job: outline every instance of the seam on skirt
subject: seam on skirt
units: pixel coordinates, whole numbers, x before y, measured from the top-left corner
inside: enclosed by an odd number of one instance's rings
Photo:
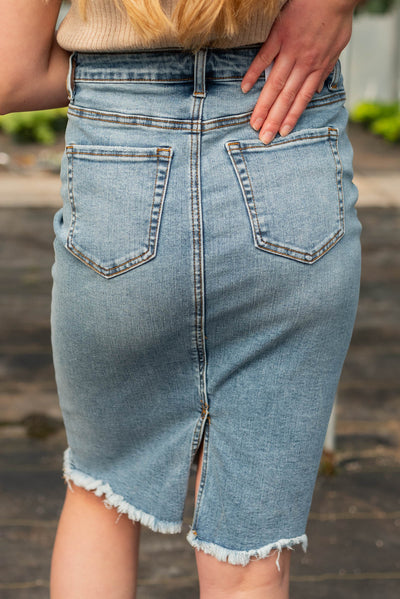
[[[93,477],[72,466],[71,455],[71,451],[69,447],[64,451],[63,466],[63,476],[72,492],[73,490],[70,481],[88,491],[93,491],[95,495],[99,497],[105,495],[103,502],[107,509],[116,508],[119,515],[125,514],[133,521],[139,522],[155,532],[159,532],[167,534],[172,534],[181,532],[182,526],[182,522],[174,522],[162,521],[127,502],[122,496],[115,493],[109,484]]]
[[[186,538],[190,545],[196,549],[204,551],[207,554],[211,555],[220,561],[229,563],[235,565],[240,565],[245,566],[251,561],[258,559],[265,558],[269,556],[272,550],[277,549],[278,553],[276,563],[278,571],[280,571],[279,558],[282,549],[286,548],[292,550],[294,545],[301,544],[304,552],[307,552],[308,538],[306,534],[296,537],[288,539],[282,539],[264,546],[258,549],[254,549],[246,551],[240,551],[229,549],[213,543],[200,540],[195,530],[191,529]]]

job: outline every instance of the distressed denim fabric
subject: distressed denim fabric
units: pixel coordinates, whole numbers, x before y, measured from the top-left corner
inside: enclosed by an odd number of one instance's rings
[[[307,551],[306,525],[329,417],[355,319],[360,279],[360,226],[355,207],[358,195],[352,180],[352,149],[346,133],[347,114],[339,61],[290,134],[265,146],[248,122],[267,75],[263,73],[251,91],[243,95],[239,84],[261,44],[227,50],[204,48],[194,54],[175,48],[127,53],[73,53],[67,83],[71,98],[61,172],[63,207],[54,215],[55,261],[53,268],[52,338],[56,378],[68,441],[64,456],[64,478],[104,497],[104,503],[159,532],[179,533],[191,466],[203,438],[204,454],[199,493],[187,539],[191,546],[238,565],[299,544]]]

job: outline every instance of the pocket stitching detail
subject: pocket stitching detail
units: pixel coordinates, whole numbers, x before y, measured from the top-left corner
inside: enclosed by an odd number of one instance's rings
[[[256,248],[307,264],[312,264],[329,251],[343,236],[345,232],[342,177],[343,168],[338,150],[338,129],[331,127],[327,127],[327,134],[296,136],[296,132],[291,138],[284,141],[274,141],[267,146],[261,142],[250,146],[244,141],[232,141],[225,144],[227,149],[243,194],[253,233],[253,237]],[[325,138],[329,143],[336,169],[336,175],[335,179],[337,191],[338,211],[338,223],[339,229],[335,231],[323,245],[311,253],[294,247],[290,248],[284,245],[263,239],[251,180],[243,150],[252,149],[263,151],[269,150],[276,146],[290,143],[319,138]],[[250,197],[244,187],[238,166],[233,156],[234,151],[240,153],[247,175],[247,179],[250,189]],[[257,222],[257,232],[255,228],[253,212]],[[336,155],[334,150],[333,143],[336,148]],[[302,254],[304,258],[298,255]],[[277,251],[280,249],[285,251]]]
[[[72,211],[71,220],[67,238],[66,248],[81,261],[91,268],[96,272],[106,278],[110,278],[123,273],[155,257],[157,246],[160,221],[163,208],[166,187],[169,176],[169,172],[172,155],[172,148],[156,148],[156,154],[123,153],[101,152],[95,152],[85,151],[81,149],[77,150],[75,145],[66,146],[67,154],[70,158],[69,195]],[[74,155],[82,155],[80,154],[108,157],[124,157],[133,158],[142,157],[157,158],[150,218],[148,240],[148,249],[140,254],[121,263],[110,267],[106,267],[99,264],[94,260],[84,254],[79,247],[73,242],[73,238],[76,222],[76,206],[73,188],[73,171]],[[153,218],[153,212],[156,194],[157,182],[160,176],[159,170],[160,154],[164,154],[163,158],[166,160],[167,164],[162,189],[160,196],[160,204],[155,221]],[[155,222],[156,233],[154,239],[153,248],[151,248],[151,231],[154,227]]]

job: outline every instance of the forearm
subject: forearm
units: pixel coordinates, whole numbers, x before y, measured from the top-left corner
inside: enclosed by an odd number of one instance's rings
[[[36,110],[66,106],[68,102],[66,86],[66,81],[68,70],[69,53],[60,48],[54,39],[49,55],[48,64],[41,70],[32,65],[32,69],[22,73],[16,73],[0,83],[0,114],[23,111]]]
[[[62,0],[0,0],[0,113],[42,109],[67,105],[68,101],[65,83],[68,71],[68,63],[69,53],[59,47],[55,39],[55,27]]]
[[[347,3],[347,5],[351,5],[349,6],[354,9],[355,8],[360,4],[364,4],[368,1],[366,0],[338,0],[338,1],[343,3],[344,7]]]

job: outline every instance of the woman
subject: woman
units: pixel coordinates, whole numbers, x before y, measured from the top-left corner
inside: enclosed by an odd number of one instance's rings
[[[352,182],[352,150],[345,131],[347,119],[338,56],[350,38],[354,0],[176,0],[156,1],[75,0],[56,37],[53,32],[61,0],[0,0],[1,77],[0,106],[2,113],[70,105],[61,173],[63,206],[55,215],[55,263],[53,267],[52,340],[57,384],[69,445],[65,452],[64,475],[68,485],[54,547],[51,572],[51,599],[101,598],[130,599],[135,596],[140,524],[165,533],[179,532],[191,463],[198,460],[193,523],[187,537],[196,552],[201,598],[288,599],[290,554],[297,544],[307,549],[306,523],[333,400],[355,319],[360,278],[360,224],[356,215],[357,191]]]

